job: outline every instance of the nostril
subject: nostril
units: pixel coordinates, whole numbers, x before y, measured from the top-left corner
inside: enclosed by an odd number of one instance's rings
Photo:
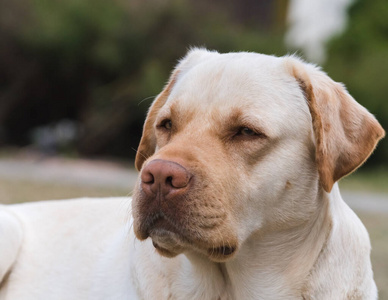
[[[176,189],[179,189],[184,188],[188,185],[191,178],[191,175],[187,172],[177,172],[174,176],[170,176],[168,180],[168,184],[172,187]]]
[[[142,172],[141,176],[141,180],[143,183],[152,184],[154,183],[155,179],[152,173],[150,172]]]
[[[166,184],[172,186],[173,188],[173,177],[172,176],[168,176],[166,179]]]

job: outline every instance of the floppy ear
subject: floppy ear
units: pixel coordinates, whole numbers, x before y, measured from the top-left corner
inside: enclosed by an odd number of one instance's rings
[[[145,160],[152,156],[156,147],[156,138],[154,132],[154,125],[158,111],[164,106],[170,94],[180,75],[185,72],[199,62],[204,60],[204,58],[214,54],[217,52],[212,52],[204,49],[196,48],[192,48],[187,54],[177,65],[173,71],[167,84],[162,91],[156,98],[150,108],[143,128],[143,133],[137,152],[135,160],[135,166],[139,172]]]
[[[316,145],[316,161],[321,183],[326,192],[330,192],[335,182],[356,169],[368,158],[376,146],[377,142],[386,134],[383,129],[373,115],[351,97],[342,84],[335,82],[317,67],[303,62],[296,58],[290,56],[287,60],[287,66],[290,72],[296,79],[304,93],[311,113]]]
[[[146,120],[143,128],[143,132],[138,149],[136,154],[135,163],[136,168],[139,172],[141,168],[145,160],[146,160],[154,153],[156,145],[156,140],[154,132],[154,124],[158,111],[162,108],[166,101],[173,87],[176,82],[179,71],[178,69],[175,69],[172,74],[167,84],[163,90],[156,98],[150,108],[148,112]]]

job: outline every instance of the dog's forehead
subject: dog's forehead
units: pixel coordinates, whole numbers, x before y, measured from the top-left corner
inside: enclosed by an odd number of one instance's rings
[[[177,81],[171,92],[167,102],[168,107],[176,106],[182,111],[196,112],[202,119],[211,113],[218,112],[221,119],[231,114],[231,110],[238,109],[248,114],[257,116],[261,122],[273,127],[278,123],[280,128],[287,126],[287,120],[311,121],[308,106],[304,99],[303,94],[294,78],[288,73],[282,58],[252,53],[234,53],[230,54],[217,54],[203,61],[179,74]]]
[[[173,91],[176,96],[188,100],[197,100],[206,99],[206,103],[210,104],[220,101],[238,101],[237,98],[258,96],[270,91],[272,87],[281,83],[281,79],[285,76],[284,68],[281,67],[281,58],[257,54],[245,53],[233,53],[231,54],[219,54],[199,62],[189,69],[182,72],[178,75],[177,83]]]

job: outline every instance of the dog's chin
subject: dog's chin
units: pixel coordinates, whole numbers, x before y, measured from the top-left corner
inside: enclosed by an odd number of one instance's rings
[[[163,228],[156,228],[150,231],[150,235],[154,247],[160,255],[167,257],[174,257],[183,252],[185,248],[181,240],[182,238],[176,233],[172,231],[167,230]]]
[[[183,252],[183,249],[179,248],[180,247],[175,247],[163,248],[163,247],[158,245],[157,243],[153,241],[153,245],[156,250],[160,255],[165,257],[172,258],[178,255]]]

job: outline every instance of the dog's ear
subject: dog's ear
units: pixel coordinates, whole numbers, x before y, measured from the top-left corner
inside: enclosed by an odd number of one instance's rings
[[[286,64],[289,71],[296,79],[304,94],[310,110],[316,145],[316,161],[321,183],[325,191],[330,192],[335,182],[356,169],[368,158],[376,146],[377,142],[386,134],[383,129],[373,115],[351,97],[342,84],[335,82],[317,67],[303,62],[295,57],[288,57]]]
[[[162,108],[166,101],[173,87],[176,82],[179,71],[178,69],[175,69],[172,74],[167,84],[160,94],[156,98],[150,108],[148,112],[146,120],[144,124],[143,131],[139,146],[137,150],[135,161],[135,166],[138,171],[140,170],[145,160],[146,160],[154,153],[156,145],[156,140],[154,132],[154,124],[158,111]]]
[[[201,61],[202,61],[211,55],[213,55],[217,52],[212,52],[204,49],[192,48],[187,54],[177,65],[173,71],[168,82],[160,94],[155,99],[148,112],[146,120],[143,129],[143,134],[136,154],[135,163],[135,167],[139,172],[144,162],[155,152],[156,144],[156,139],[154,131],[154,125],[158,111],[164,106],[174,86],[181,76],[188,70]]]

